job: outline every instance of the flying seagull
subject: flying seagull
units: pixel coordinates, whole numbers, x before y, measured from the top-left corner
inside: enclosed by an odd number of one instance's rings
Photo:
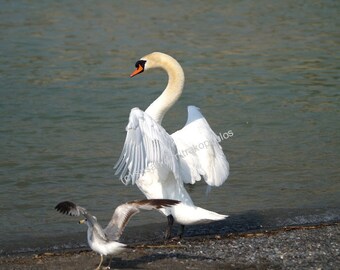
[[[86,218],[78,223],[86,223],[88,227],[87,236],[88,244],[92,250],[100,254],[101,258],[100,262],[96,270],[100,269],[103,261],[103,256],[120,254],[126,247],[126,245],[118,241],[131,217],[141,211],[139,210],[149,210],[158,209],[166,207],[170,207],[179,203],[177,200],[163,199],[152,199],[138,200],[128,202],[120,205],[116,208],[108,225],[103,229],[97,221],[96,217],[91,215],[86,209],[73,203],[74,202],[66,201],[60,202],[55,208],[58,212],[72,216],[78,216],[82,215]],[[112,259],[112,256],[108,266],[109,270]]]

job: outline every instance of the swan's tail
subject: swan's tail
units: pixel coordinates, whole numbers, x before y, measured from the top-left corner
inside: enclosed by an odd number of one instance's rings
[[[171,208],[171,211],[173,216],[177,222],[183,225],[191,225],[196,224],[209,223],[213,221],[217,221],[222,220],[228,217],[228,215],[224,215],[195,206],[191,205],[192,206],[188,205],[181,203],[177,205],[176,205]]]

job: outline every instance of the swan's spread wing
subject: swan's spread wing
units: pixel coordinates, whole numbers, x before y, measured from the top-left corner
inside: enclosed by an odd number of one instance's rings
[[[180,161],[181,177],[185,183],[190,183],[192,184],[200,180],[202,175],[208,185],[213,186],[219,186],[223,184],[229,175],[229,165],[220,145],[218,136],[213,132],[206,120],[200,112],[198,108],[193,106],[188,106],[188,119],[186,125],[180,130],[171,135],[173,138],[176,144]]]
[[[120,174],[120,180],[126,185],[130,183],[134,184],[137,179],[144,174],[145,170],[150,170],[149,164],[161,164],[165,165],[173,172],[176,179],[179,179],[179,167],[176,146],[171,136],[165,131],[163,127],[156,122],[147,114],[137,108],[131,110],[128,124],[126,128],[127,134],[124,146],[120,157],[114,168],[116,169],[115,175]]]
[[[140,209],[144,210],[148,210],[159,209],[165,207],[169,207],[179,203],[179,201],[166,199],[153,199],[149,200],[145,200],[135,201],[128,202],[117,207],[112,217],[110,222],[104,230],[104,231],[107,236],[109,240],[114,241],[118,240],[123,232],[124,229],[132,216],[140,212]]]

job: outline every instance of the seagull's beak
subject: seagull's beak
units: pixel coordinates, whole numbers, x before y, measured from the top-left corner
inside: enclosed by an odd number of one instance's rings
[[[144,67],[143,69],[142,65],[139,64],[135,71],[129,76],[132,77],[133,77],[144,71]]]
[[[84,224],[86,221],[86,219],[82,219],[84,220],[80,220],[79,223],[80,224]]]

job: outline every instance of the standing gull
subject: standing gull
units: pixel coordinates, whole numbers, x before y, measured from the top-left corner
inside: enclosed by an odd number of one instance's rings
[[[87,236],[88,243],[92,250],[100,254],[101,258],[100,263],[96,269],[100,269],[103,261],[103,256],[120,254],[127,247],[124,243],[117,242],[122,234],[127,224],[132,216],[140,212],[140,210],[150,210],[173,206],[179,203],[179,201],[166,199],[153,199],[147,200],[131,201],[120,205],[116,208],[108,225],[104,230],[97,221],[96,217],[91,215],[86,209],[73,203],[74,202],[66,201],[61,202],[54,208],[59,212],[73,216],[78,216],[82,215],[86,218],[78,223],[86,223],[88,227]],[[113,257],[111,257],[108,267],[110,270],[110,265]]]

